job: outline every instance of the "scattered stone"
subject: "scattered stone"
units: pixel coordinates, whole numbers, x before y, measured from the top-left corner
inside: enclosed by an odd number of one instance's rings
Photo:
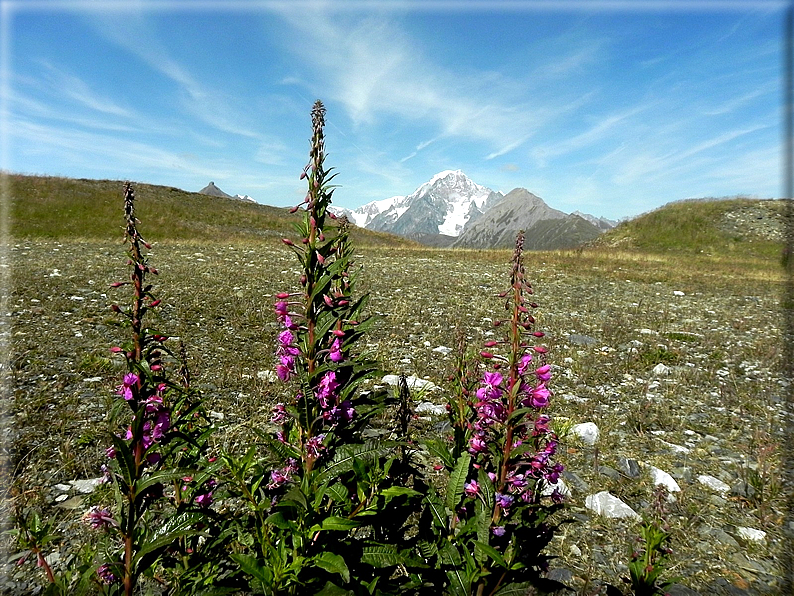
[[[562,477],[566,480],[580,492],[585,492],[589,491],[589,486],[587,482],[582,479],[574,472],[567,469],[563,471]]]
[[[92,377],[83,379],[84,384],[85,383],[95,383],[100,382],[104,379],[101,377]]]
[[[257,372],[257,377],[259,380],[274,383],[278,380],[277,374],[271,370],[266,370]]]
[[[620,480],[620,473],[616,470],[608,466],[602,465],[598,465],[598,473],[611,479],[612,480],[616,481]]]
[[[586,335],[576,334],[571,334],[566,338],[569,342],[575,345],[584,346],[591,346],[596,344],[599,342],[596,339]]]
[[[673,451],[677,453],[681,453],[686,454],[690,453],[691,450],[689,448],[668,442],[661,439],[658,441]]]
[[[427,401],[425,401],[418,404],[415,408],[415,412],[419,414],[428,414],[432,416],[442,416],[446,415],[447,411],[446,406],[442,405],[437,405]]]
[[[628,458],[624,456],[619,456],[617,463],[617,467],[619,471],[629,478],[636,479],[641,476],[641,471],[638,462],[632,458]]]
[[[55,502],[58,503],[62,502],[69,498],[68,494],[60,494],[55,498]]]
[[[670,368],[663,364],[664,363],[659,363],[652,369],[652,373],[657,376],[664,376],[670,373]]]
[[[585,502],[585,506],[597,514],[609,518],[630,518],[636,520],[642,519],[633,509],[621,500],[607,491],[603,491],[596,494],[587,496]]]
[[[662,485],[670,492],[680,492],[680,487],[670,474],[660,469],[653,466],[649,466],[650,471],[653,483],[656,485]]]
[[[572,572],[568,569],[564,568],[554,568],[549,571],[546,577],[550,580],[559,582],[567,585],[572,581],[574,577]]]
[[[89,494],[93,492],[96,487],[103,481],[104,477],[96,477],[98,478],[86,479],[80,479],[71,481],[71,487],[77,492],[81,494]]]
[[[749,484],[745,481],[740,479],[735,483],[731,486],[730,493],[731,496],[737,496],[742,498],[749,499],[753,498],[756,492],[753,486]]]
[[[571,545],[569,549],[569,553],[573,556],[578,558],[582,556],[582,552],[581,550],[577,545],[573,544],[574,545]]]
[[[729,485],[714,477],[709,475],[699,475],[697,478],[698,482],[720,493],[727,493],[731,490]]]
[[[62,492],[66,492],[70,490],[71,490],[72,486],[71,484],[56,484],[53,489],[55,489]]]
[[[408,388],[412,390],[425,391],[432,391],[437,390],[440,388],[430,381],[413,376],[407,376],[406,380]],[[386,375],[382,378],[381,382],[388,385],[395,386],[395,387],[399,385],[399,375]]]
[[[698,593],[694,591],[686,586],[682,584],[675,583],[669,586],[665,589],[665,593],[668,596],[698,596]]]
[[[598,440],[600,435],[599,430],[596,424],[592,422],[587,422],[574,425],[571,429],[572,433],[580,438],[586,445],[594,445]]]
[[[726,506],[728,502],[722,497],[718,495],[709,495],[708,501],[713,505],[718,508],[722,508]]]
[[[710,538],[711,538],[722,544],[730,547],[737,548],[741,545],[729,534],[720,528],[706,528],[706,530],[700,534]]]
[[[737,537],[746,541],[753,542],[761,542],[765,540],[766,534],[764,531],[748,527],[738,526],[736,529]]]
[[[221,421],[225,419],[225,415],[221,412],[213,411],[209,411],[208,414],[210,418],[217,420],[221,420]]]
[[[444,346],[438,346],[431,351],[435,352],[440,353],[444,355],[447,355],[452,352],[452,348],[451,348]]]
[[[677,291],[673,291],[673,295],[678,296],[683,296],[686,294],[682,291],[681,291],[675,290]]]
[[[561,478],[555,483],[544,483],[542,491],[542,496],[548,496],[552,495],[555,489],[562,495],[567,497],[571,496],[571,491],[570,489]]]

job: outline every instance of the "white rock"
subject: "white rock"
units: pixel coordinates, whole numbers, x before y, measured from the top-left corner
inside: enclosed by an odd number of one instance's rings
[[[452,352],[452,348],[451,348],[444,346],[438,346],[431,351],[436,352],[446,355]]]
[[[277,374],[271,370],[257,371],[257,378],[260,380],[270,382],[277,382],[278,378]]]
[[[574,544],[575,545],[571,545],[569,549],[569,553],[573,556],[578,558],[582,556],[582,552],[578,546]]]
[[[748,527],[738,526],[737,528],[737,532],[740,537],[746,540],[757,542],[762,542],[765,538],[766,534],[764,531]]]
[[[675,480],[666,472],[653,466],[649,466],[649,468],[654,485],[663,485],[670,492],[679,492],[681,489]]]
[[[673,451],[680,453],[687,454],[691,451],[689,448],[675,444],[662,440],[658,441]]]
[[[71,485],[69,484],[57,484],[53,487],[57,490],[63,492],[69,491],[71,489]]]
[[[98,478],[86,479],[80,479],[71,481],[71,485],[73,489],[82,494],[88,494],[92,493],[97,485],[101,484],[104,478],[99,476]]]
[[[432,391],[437,390],[440,388],[430,381],[413,376],[409,376],[405,378],[409,389],[423,391]],[[399,375],[385,375],[380,382],[393,386],[398,386],[399,382]]]
[[[65,501],[67,498],[68,500],[68,494],[60,494],[62,495],[58,495],[55,499],[56,500],[54,501],[59,503]]]
[[[671,369],[662,363],[658,363],[652,370],[652,373],[657,376],[662,376],[668,374]]]
[[[682,291],[681,291],[675,290],[677,291],[673,291],[673,295],[678,296],[683,296],[686,294]]]
[[[624,502],[607,491],[603,491],[596,494],[587,496],[585,502],[585,506],[597,514],[610,518],[629,518],[637,520],[641,519],[639,515]]]
[[[596,424],[592,422],[587,422],[585,423],[577,424],[571,427],[571,432],[580,438],[586,445],[594,445],[598,440],[600,435],[599,430]]]
[[[541,494],[544,496],[551,496],[555,489],[563,496],[571,496],[571,491],[569,487],[565,484],[562,478],[559,478],[557,482],[553,484],[546,482],[543,484],[543,488]]]
[[[416,413],[421,414],[428,414],[432,416],[442,416],[446,415],[447,411],[446,406],[442,405],[437,405],[430,402],[424,401],[417,405],[415,409]]]
[[[723,493],[728,493],[730,490],[730,486],[717,478],[709,475],[700,475],[696,478],[700,483],[718,492]]]
[[[224,413],[215,411],[209,411],[208,414],[210,418],[217,420],[224,420],[225,416]]]

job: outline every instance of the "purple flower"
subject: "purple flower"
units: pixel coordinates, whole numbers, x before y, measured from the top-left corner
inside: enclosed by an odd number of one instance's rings
[[[525,354],[520,358],[519,364],[518,371],[520,375],[523,375],[527,372],[529,365],[532,360],[532,354]]]
[[[315,459],[319,456],[324,447],[321,442],[325,439],[325,434],[321,434],[311,438],[306,442],[306,452],[309,458]]]
[[[501,509],[506,510],[512,505],[514,498],[510,495],[505,494],[501,493],[496,493],[495,496],[496,503]]]
[[[546,407],[549,403],[550,392],[543,383],[541,383],[531,391],[530,402],[531,406],[537,408],[541,408]]]
[[[467,497],[475,498],[479,493],[479,486],[476,480],[472,480],[464,485],[464,492]]]
[[[273,410],[273,415],[271,419],[271,423],[278,425],[282,424],[289,418],[289,414],[286,409],[285,404],[281,403],[277,403]]]
[[[485,436],[473,435],[469,442],[469,453],[475,455],[482,452],[486,451],[487,447],[487,444],[484,439]]]
[[[295,360],[293,356],[286,354],[282,354],[280,357],[280,363],[276,367],[277,376],[284,382],[288,381],[295,372]]]
[[[505,528],[502,526],[496,526],[492,528],[492,533],[496,536],[500,537],[504,535],[505,533]]]
[[[112,573],[113,566],[107,563],[100,566],[97,570],[97,574],[101,582],[108,585],[115,583],[119,581],[117,576]]]
[[[212,504],[213,500],[213,495],[212,490],[208,492],[203,494],[198,495],[195,499],[196,504],[202,507],[207,507]]]
[[[337,363],[342,361],[344,358],[343,354],[341,350],[341,342],[339,338],[336,338],[332,344],[329,351],[329,359],[333,362]]]
[[[115,446],[111,445],[105,451],[107,458],[112,459],[116,458],[116,453]]]
[[[503,380],[502,374],[495,372],[486,372],[483,377],[481,388],[477,390],[476,395],[480,401],[488,401],[499,398],[503,391],[499,387]]]
[[[546,382],[546,381],[550,380],[551,376],[551,366],[548,364],[546,364],[536,369],[535,373],[537,377],[540,381]]]
[[[170,428],[170,414],[166,411],[162,411],[157,414],[154,425],[152,428],[151,436],[154,441],[159,441]]]
[[[124,376],[122,385],[117,388],[117,394],[123,396],[125,400],[130,401],[134,397],[132,389],[133,386],[138,387],[139,385],[139,376],[133,373],[126,373]]]
[[[331,397],[333,397],[336,390],[339,386],[339,384],[336,380],[336,373],[333,371],[327,371],[323,376],[317,387],[316,395],[321,404],[324,409],[329,407],[332,402]]]
[[[273,469],[270,474],[270,481],[266,488],[271,490],[277,488],[286,483],[290,481],[289,473],[285,470],[279,469]]]
[[[98,506],[93,506],[84,514],[82,519],[94,529],[105,528],[112,526],[118,526],[117,522],[113,519],[111,511],[106,508],[101,508]]]

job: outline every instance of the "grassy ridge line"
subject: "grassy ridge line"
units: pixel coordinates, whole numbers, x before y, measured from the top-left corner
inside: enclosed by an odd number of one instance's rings
[[[77,179],[59,177],[6,174],[10,198],[10,237],[15,238],[36,238],[58,240],[82,238],[103,240],[120,238],[123,233],[123,222],[119,216],[123,185],[122,181]],[[206,241],[249,240],[279,242],[281,237],[294,237],[293,225],[298,222],[298,214],[289,214],[288,209],[184,191],[176,188],[139,183],[134,183],[138,211],[146,223],[146,240]],[[413,242],[388,234],[373,232],[354,227],[352,234],[355,242],[362,245],[391,246],[418,246]]]
[[[703,254],[714,256],[738,255],[769,259],[780,259],[784,241],[769,239],[758,233],[763,224],[745,219],[745,228],[731,230],[725,221],[728,215],[750,210],[759,213],[779,226],[785,226],[785,203],[781,200],[736,199],[717,199],[689,200],[670,203],[653,211],[622,223],[588,245],[600,248],[617,248],[641,252],[688,254],[692,255]]]

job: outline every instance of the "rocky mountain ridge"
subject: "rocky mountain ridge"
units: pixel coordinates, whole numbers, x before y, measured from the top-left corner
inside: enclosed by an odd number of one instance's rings
[[[525,230],[527,237],[527,248],[540,249],[570,248],[588,241],[614,226],[616,222],[577,212],[569,215],[550,207],[539,197],[525,189],[517,188],[506,195],[473,182],[460,170],[447,170],[437,174],[409,195],[374,201],[354,210],[331,207],[337,215],[344,215],[358,226],[400,235],[428,245],[476,248],[493,248],[511,246],[519,229]]]

